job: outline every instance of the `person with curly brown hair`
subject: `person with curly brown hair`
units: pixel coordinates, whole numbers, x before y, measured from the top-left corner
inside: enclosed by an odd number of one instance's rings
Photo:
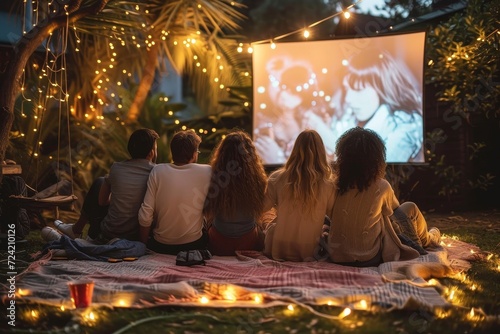
[[[298,135],[290,156],[284,166],[270,175],[266,195],[266,211],[275,206],[277,212],[277,216],[274,222],[270,224],[266,231],[264,254],[276,260],[299,261],[314,261],[315,251],[320,238],[325,217],[332,209],[335,197],[335,189],[331,170],[322,139],[315,130],[304,130]]]
[[[372,130],[357,127],[349,130],[340,137],[336,145],[336,160],[333,165],[338,192],[335,203],[330,215],[332,222],[328,242],[330,257],[333,262],[345,265],[362,267],[371,266],[377,266],[383,262],[411,259],[417,257],[426,251],[421,248],[439,244],[440,239],[440,231],[434,227],[428,232],[426,221],[416,204],[412,202],[399,203],[389,182],[385,180],[386,158],[384,142],[378,134]]]
[[[263,235],[257,222],[263,212],[265,190],[267,185],[267,177],[261,160],[251,139],[248,134],[242,131],[235,131],[224,137],[213,152],[211,159],[212,173],[211,182],[204,209],[205,214],[211,225],[208,230],[209,240],[208,248],[213,255],[234,255],[236,250],[261,250],[263,246]]]

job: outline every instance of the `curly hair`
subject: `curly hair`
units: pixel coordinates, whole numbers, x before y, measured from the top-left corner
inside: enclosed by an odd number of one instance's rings
[[[347,130],[339,139],[336,144],[336,159],[332,166],[337,179],[337,186],[341,195],[345,193],[350,189],[357,189],[361,191],[365,190],[376,180],[384,177],[386,165],[385,161],[386,155],[384,142],[377,133],[371,130],[358,127]]]
[[[263,212],[264,198],[265,191],[267,184],[267,177],[260,157],[257,153],[256,149],[249,135],[242,131],[235,131],[223,138],[215,149],[212,155],[210,164],[212,168],[212,177],[209,191],[205,205],[205,212],[208,218],[212,218],[217,215],[230,216],[234,215],[239,209],[246,208],[257,220]]]
[[[319,197],[319,186],[322,182],[331,180],[332,175],[332,171],[327,159],[326,151],[322,140],[319,134],[314,130],[304,130],[299,135],[296,140],[290,156],[282,169],[285,180],[286,187],[290,190],[289,194],[292,199],[298,203],[302,203],[303,207],[310,210]]]

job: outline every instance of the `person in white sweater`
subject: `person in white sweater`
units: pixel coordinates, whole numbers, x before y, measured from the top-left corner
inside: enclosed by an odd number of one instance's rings
[[[284,167],[271,174],[269,178],[264,209],[268,210],[275,206],[277,213],[277,218],[269,226],[266,231],[264,254],[276,260],[299,261],[314,261],[315,248],[317,248],[325,219],[325,215],[331,211],[334,201],[335,188],[323,141],[317,132],[313,130],[304,130],[297,138],[291,153]]]
[[[345,132],[339,139],[336,146],[336,160],[333,165],[338,192],[335,203],[330,215],[332,222],[329,233],[328,248],[331,260],[336,263],[352,266],[377,266],[383,262],[411,259],[418,257],[425,247],[440,243],[440,233],[438,229],[434,228],[428,231],[425,219],[416,205],[410,201],[400,205],[390,184],[384,179],[386,166],[384,142],[377,133],[372,130],[356,127]]]
[[[174,255],[184,250],[205,249],[208,241],[207,235],[203,228],[204,221],[203,208],[210,184],[211,172],[211,166],[196,163],[199,152],[198,148],[202,139],[192,130],[177,132],[173,137],[170,144],[173,163],[159,164],[152,169],[148,180],[146,193],[138,215],[140,227],[140,241],[147,244],[148,248],[156,252]],[[150,234],[152,228],[152,237]]]

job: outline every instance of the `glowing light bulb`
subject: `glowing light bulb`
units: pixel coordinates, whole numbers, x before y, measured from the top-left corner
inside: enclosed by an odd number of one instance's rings
[[[309,38],[310,37],[310,33],[307,29],[305,30],[304,31],[303,35],[305,38]]]
[[[210,301],[209,300],[206,296],[202,296],[199,300],[200,303],[202,304],[206,304]]]
[[[338,317],[341,319],[345,318],[346,317],[351,314],[351,309],[349,308],[345,308],[339,315]]]
[[[349,19],[351,16],[352,15],[348,12],[344,12],[344,15],[345,19]]]
[[[367,301],[365,300],[361,300],[359,303],[360,308],[363,309],[367,309],[368,307]]]

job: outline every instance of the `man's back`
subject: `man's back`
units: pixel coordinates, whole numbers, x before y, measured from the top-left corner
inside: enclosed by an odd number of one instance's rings
[[[150,161],[146,159],[132,159],[126,161],[114,163],[111,167],[110,172],[105,182],[110,186],[112,195],[110,201],[109,210],[101,225],[103,231],[107,236],[137,239],[139,228],[137,216],[147,188],[147,181],[150,173],[155,165]]]
[[[202,237],[203,216],[202,212],[211,177],[211,166],[190,163],[185,165],[165,164],[157,165],[151,172],[148,183],[148,189],[144,198],[144,202],[139,213],[139,221],[148,224],[152,221],[153,217],[157,219],[153,234],[156,241],[161,243],[174,245],[192,242]]]

